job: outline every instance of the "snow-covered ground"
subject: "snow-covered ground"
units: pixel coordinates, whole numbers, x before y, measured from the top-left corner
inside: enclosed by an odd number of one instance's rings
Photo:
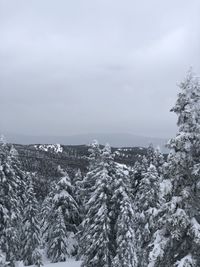
[[[33,146],[38,150],[41,150],[46,152],[50,151],[48,152],[62,153],[63,151],[63,147],[59,144],[54,144],[50,145],[37,145]]]
[[[81,262],[79,261],[69,260],[69,261],[57,263],[52,263],[44,264],[44,267],[79,267],[81,266]]]
[[[71,260],[69,260],[65,262],[53,263],[43,263],[43,267],[79,267],[81,266],[81,262],[79,261]],[[24,267],[23,263],[20,263],[19,265],[18,263],[18,267]]]

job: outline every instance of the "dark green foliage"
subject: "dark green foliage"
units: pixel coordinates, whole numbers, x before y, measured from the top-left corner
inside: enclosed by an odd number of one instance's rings
[[[175,138],[170,140],[169,145],[171,152],[168,159],[167,174],[169,182],[172,184],[172,189],[166,200],[163,213],[159,220],[159,229],[155,232],[150,255],[151,266],[167,266],[165,267],[178,266],[185,267],[189,266],[196,267],[200,266],[200,219],[199,215],[200,207],[200,174],[199,170],[200,162],[199,158],[200,148],[200,83],[190,73],[184,82],[180,84],[181,91],[178,96],[175,106],[172,110],[178,115],[178,123],[179,131]],[[159,247],[160,253],[157,252]]]
[[[87,267],[99,266],[100,267],[123,266],[136,266],[136,263],[133,240],[134,240],[133,219],[133,212],[130,194],[131,189],[130,182],[124,171],[115,163],[109,146],[106,146],[98,156],[96,162],[90,170],[83,182],[87,185],[86,195],[89,191],[89,200],[85,202],[86,208],[86,214],[80,228],[79,237],[79,243],[80,249],[79,253],[83,256],[83,262],[82,266]],[[122,227],[124,223],[127,223],[126,227]],[[88,180],[90,180],[91,187],[88,186],[89,185]]]
[[[130,178],[128,174],[128,170],[125,168],[120,167],[122,166],[115,165],[115,179],[112,186],[113,190],[113,194],[112,199],[113,207],[112,214],[114,225],[115,238],[114,242],[116,247],[115,256],[113,260],[112,266],[119,267],[125,267],[127,266],[132,267],[136,267],[138,262],[136,253],[137,249],[136,250],[135,228],[134,230],[135,222],[135,217],[132,200]]]
[[[26,185],[26,189],[24,205],[22,230],[21,237],[22,247],[21,252],[23,261],[25,266],[33,265],[34,264],[38,266],[42,265],[41,255],[39,251],[40,245],[40,222],[38,218],[39,212],[38,208],[39,209],[38,205],[33,188],[31,177],[32,176],[28,176],[27,178]]]
[[[69,256],[70,258],[70,247],[71,245],[68,240],[69,239],[69,235],[66,228],[61,207],[57,207],[59,208],[55,210],[54,211],[49,217],[49,221],[50,223],[48,226],[48,240],[47,253],[48,257],[53,261],[51,262],[60,262],[65,261]]]
[[[21,204],[23,200],[23,184],[25,178],[25,174],[20,170],[20,164],[17,160],[17,155],[16,151],[13,147],[9,148],[6,144],[0,144],[0,182],[1,186],[0,191],[0,236],[1,247],[2,251],[6,254],[6,259],[10,264],[10,265],[14,266],[14,261],[18,260],[20,256],[19,251],[20,244],[19,240],[20,230],[19,224],[21,213]],[[21,197],[19,192],[21,191]]]
[[[111,242],[112,235],[111,222],[111,198],[112,194],[111,191],[112,177],[110,173],[113,161],[109,149],[105,149],[102,156],[100,161],[98,154],[97,161],[93,166],[95,167],[92,170],[90,169],[89,173],[83,181],[87,190],[85,190],[85,196],[86,214],[80,229],[79,236],[79,243],[80,249],[79,253],[83,256],[83,262],[82,266],[86,267],[92,267],[96,265],[100,267],[107,266],[111,266],[112,260],[114,256],[114,242]]]
[[[47,204],[47,208],[43,210],[44,226],[44,232],[43,234],[47,242],[47,253],[48,257],[53,261],[51,262],[65,261],[68,257],[72,255],[75,249],[76,245],[74,235],[77,231],[77,226],[80,221],[79,211],[78,206],[73,196],[74,192],[74,188],[71,184],[68,174],[60,170],[63,176],[57,184],[51,194],[50,193],[46,203]]]

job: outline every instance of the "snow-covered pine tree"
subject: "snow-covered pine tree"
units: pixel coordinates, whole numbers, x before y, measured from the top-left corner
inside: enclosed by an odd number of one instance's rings
[[[154,165],[156,168],[158,173],[161,174],[163,173],[163,167],[165,160],[164,162],[164,157],[160,150],[160,148],[158,147],[155,149],[151,143],[147,149],[147,153],[146,157],[148,168],[151,164]]]
[[[78,232],[77,231],[77,226],[79,225],[80,221],[79,207],[76,201],[75,196],[76,194],[74,185],[72,185],[71,179],[66,171],[60,169],[60,174],[61,172],[62,177],[58,183],[56,189],[55,194],[53,200],[56,203],[62,207],[62,209],[66,226],[67,231],[74,233]]]
[[[160,176],[163,176],[164,175],[165,163],[166,163],[163,155],[161,152],[160,148],[158,146],[154,151],[154,160],[152,164],[155,166],[157,171]]]
[[[101,150],[99,144],[97,140],[94,140],[90,145],[88,151],[90,154],[88,160],[89,158],[89,169],[93,169],[95,166],[96,165],[100,162],[101,158]]]
[[[7,266],[6,259],[6,257],[4,253],[0,250],[0,266],[3,267]]]
[[[82,183],[83,179],[82,174],[80,169],[79,168],[75,174],[74,181],[74,197],[78,205],[80,214],[80,223],[81,221],[84,216],[84,196],[82,200],[82,191],[83,181]]]
[[[24,204],[22,228],[21,239],[22,244],[21,251],[22,259],[24,263],[25,266],[34,265],[38,266],[42,265],[42,259],[41,255],[39,251],[40,247],[40,222],[38,218],[39,214],[39,209],[38,205],[33,188],[31,176],[29,174],[27,177]]]
[[[43,176],[37,172],[31,172],[32,180],[32,182],[36,198],[38,200],[41,204],[50,191],[50,187],[48,182],[47,184],[47,178]]]
[[[83,205],[81,198],[81,189],[83,177],[82,176],[80,169],[78,169],[75,174],[74,177],[73,181],[74,187],[75,193],[74,191],[76,201],[78,201],[76,202],[80,204],[82,203]]]
[[[81,171],[82,170],[78,169],[75,174],[74,179],[74,183],[75,185],[80,182],[81,182],[83,178],[82,175]]]
[[[9,156],[10,154],[10,159],[12,168],[15,174],[17,181],[17,194],[19,203],[18,204],[19,208],[21,208],[20,215],[22,212],[24,202],[25,194],[26,181],[27,177],[27,173],[23,170],[22,169],[21,163],[19,160],[18,156],[18,152],[13,145],[12,145],[10,149]]]
[[[87,212],[81,226],[79,234],[79,243],[80,249],[79,253],[83,258],[82,267],[91,267],[95,266],[102,267],[111,267],[113,259],[115,252],[115,240],[113,240],[114,225],[111,227],[111,218],[112,204],[111,200],[112,196],[112,183],[113,177],[111,176],[113,171],[114,163],[109,146],[106,146],[102,152],[100,161],[95,162],[95,166],[91,174],[90,170],[90,179],[93,181],[89,190],[90,194],[90,198],[86,205],[86,210]]]
[[[0,191],[0,245],[2,252],[2,253],[7,251],[6,250],[5,240],[6,242],[5,230],[8,224],[9,220],[9,215],[10,203],[7,204],[6,196],[8,189],[7,191],[7,186],[4,186],[5,182],[7,181],[5,173],[5,168],[6,160],[8,155],[8,151],[6,150],[3,142],[1,143],[0,144],[0,186],[1,184]]]
[[[154,267],[163,266],[170,267],[174,266],[179,267],[187,267],[189,266],[196,267],[200,266],[200,179],[200,119],[200,83],[190,72],[185,81],[180,85],[181,93],[179,93],[177,101],[172,111],[178,115],[178,124],[179,130],[175,138],[171,139],[169,143],[171,150],[168,161],[168,177],[169,181],[172,185],[171,193],[164,207],[165,211],[158,221],[160,227],[155,233],[152,242],[152,248],[149,257],[149,267]]]
[[[147,148],[146,158],[148,162],[148,166],[151,166],[149,165],[154,163],[155,154],[155,151],[153,145],[154,144],[150,144]]]
[[[48,227],[50,225],[49,223],[51,219],[52,214],[51,213],[52,210],[54,193],[57,185],[56,181],[53,181],[49,187],[50,188],[50,192],[49,193],[43,201],[41,207],[40,211],[41,225],[41,232],[42,240],[41,238],[42,243],[43,244],[41,244],[43,248],[46,248],[46,242],[47,244],[49,239],[48,234],[49,234]]]
[[[67,258],[70,257],[70,252],[71,244],[69,244],[69,238],[68,233],[66,228],[62,210],[61,206],[60,206],[56,209],[55,209],[49,218],[51,220],[48,222],[52,224],[47,227],[49,227],[48,231],[49,231],[48,237],[48,241],[47,245],[48,245],[47,249],[47,253],[48,257],[53,261],[51,262],[61,262],[66,261]]]
[[[139,188],[140,182],[144,176],[149,166],[148,167],[148,162],[146,156],[143,156],[141,160],[140,161],[136,161],[133,167],[132,174],[130,176],[133,195],[135,196]]]
[[[19,240],[19,224],[21,212],[20,201],[20,197],[18,193],[21,184],[21,180],[24,174],[19,168],[20,164],[13,152],[14,148],[9,149],[9,146],[4,143],[0,145],[0,226],[0,243],[2,251],[6,254],[6,261],[10,263],[11,266],[14,266],[16,260],[20,259],[19,250],[20,245]]]
[[[123,168],[114,162],[110,147],[107,144],[101,153],[100,159],[93,170],[91,180],[95,183],[92,183],[88,191],[90,194],[90,198],[86,205],[86,210],[87,212],[81,226],[79,237],[80,253],[83,258],[83,262],[82,266],[92,267],[95,266],[103,267],[120,266],[136,266],[137,261],[134,244],[134,215],[131,200],[131,190],[130,179],[128,175],[128,171],[123,169]]]
[[[77,231],[77,227],[80,219],[78,206],[73,196],[74,190],[69,177],[67,173],[62,171],[63,176],[57,184],[56,187],[51,195],[53,200],[50,200],[51,206],[49,210],[50,214],[47,216],[48,220],[46,223],[46,228],[44,233],[47,235],[47,254],[50,259],[54,262],[63,261],[72,255],[76,246],[76,241],[74,235]]]
[[[90,146],[88,151],[90,153],[88,158],[89,164],[89,170],[87,173],[83,178],[82,182],[80,184],[79,182],[80,192],[80,197],[82,201],[84,207],[90,198],[92,192],[91,189],[92,187],[95,183],[95,178],[94,180],[95,174],[95,172],[96,168],[100,162],[101,158],[101,150],[99,146],[98,141],[94,140]],[[86,212],[83,206],[83,209],[84,213]]]
[[[112,189],[113,195],[111,200],[113,205],[111,215],[111,221],[115,225],[114,230],[114,235],[113,242],[116,247],[115,256],[111,266],[115,267],[137,267],[137,262],[136,245],[134,224],[135,222],[135,215],[134,213],[131,192],[131,186],[129,174],[129,171],[115,163],[115,179],[113,180]]]
[[[162,199],[160,197],[160,178],[157,171],[155,166],[151,164],[146,173],[144,173],[144,177],[141,179],[140,184],[134,199],[135,221],[135,226],[137,245],[137,249],[139,266],[146,267],[148,263],[148,255],[149,245],[153,234],[157,228],[157,217],[160,211],[162,203]]]

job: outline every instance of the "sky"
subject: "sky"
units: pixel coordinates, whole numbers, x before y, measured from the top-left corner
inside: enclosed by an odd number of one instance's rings
[[[154,0],[76,0],[72,1],[68,0],[0,0],[0,131],[5,132],[32,135],[57,135],[61,136],[77,134],[96,133],[130,133],[138,135],[157,137],[172,137],[176,132],[176,116],[169,111],[176,101],[179,81],[183,80],[188,70],[192,66],[195,73],[200,74],[200,0],[170,0],[166,1]]]

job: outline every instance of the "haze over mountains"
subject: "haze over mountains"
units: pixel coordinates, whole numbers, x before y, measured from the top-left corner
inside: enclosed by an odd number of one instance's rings
[[[114,147],[146,147],[150,144],[153,144],[156,148],[156,146],[160,146],[161,150],[165,150],[165,145],[168,140],[163,138],[149,137],[141,136],[132,134],[124,133],[93,133],[64,136],[45,136],[29,135],[15,134],[7,133],[6,136],[8,142],[19,144],[52,144],[59,143],[65,145],[76,145],[89,144],[92,140],[96,139],[99,143],[104,144],[108,143]]]

